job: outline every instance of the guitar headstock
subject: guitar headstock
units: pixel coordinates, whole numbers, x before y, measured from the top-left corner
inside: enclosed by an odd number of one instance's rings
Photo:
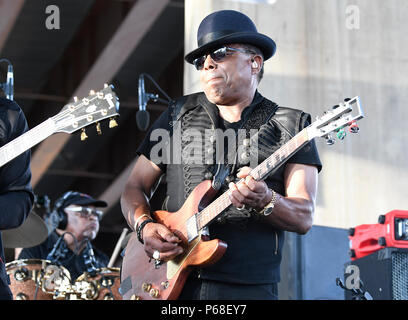
[[[74,97],[74,101],[64,106],[60,112],[55,116],[53,118],[55,122],[56,130],[58,132],[72,133],[83,128],[83,133],[81,136],[81,140],[85,140],[86,136],[84,129],[87,126],[96,122],[96,129],[100,135],[99,121],[106,119],[111,118],[110,127],[113,127],[117,125],[114,119],[115,117],[119,116],[119,100],[114,91],[112,85],[105,85],[103,89],[97,92],[91,90],[89,96],[80,100]]]
[[[309,126],[307,127],[308,137],[311,139],[315,137],[322,137],[326,138],[326,142],[331,145],[335,141],[331,134],[331,133],[336,132],[337,139],[343,140],[346,134],[345,128],[347,127],[351,133],[357,133],[358,131],[357,121],[363,118],[364,114],[360,102],[360,98],[357,96],[351,99],[345,99],[345,101],[337,105],[331,110],[326,112],[319,118]]]

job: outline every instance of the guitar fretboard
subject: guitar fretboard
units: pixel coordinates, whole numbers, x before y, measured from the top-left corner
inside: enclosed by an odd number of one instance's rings
[[[0,167],[34,146],[56,132],[55,127],[55,121],[51,118],[37,126],[21,135],[12,141],[6,144],[0,148]]]
[[[250,171],[249,175],[258,181],[263,180],[269,175],[271,171],[277,168],[281,165],[291,156],[295,153],[309,141],[307,130],[304,129],[282,146],[255,168]],[[227,208],[232,204],[230,200],[227,192],[225,192],[204,209],[196,214],[198,230],[201,230],[216,218]]]

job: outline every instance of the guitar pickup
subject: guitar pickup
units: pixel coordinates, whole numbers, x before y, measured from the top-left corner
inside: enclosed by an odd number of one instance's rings
[[[186,222],[187,235],[189,243],[193,241],[194,239],[198,237],[199,233],[198,234],[197,218],[195,213],[194,215],[189,218]]]

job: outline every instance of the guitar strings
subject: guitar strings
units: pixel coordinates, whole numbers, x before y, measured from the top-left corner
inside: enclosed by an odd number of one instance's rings
[[[24,133],[0,148],[1,155],[0,158],[0,164],[4,161],[3,165],[4,164],[16,157],[48,136],[54,132],[55,132],[55,122],[63,119],[67,115],[73,111],[77,110],[85,105],[85,103],[82,99],[79,104],[75,105],[73,110],[67,109],[50,118]],[[85,119],[87,116],[96,114],[100,112],[99,110],[94,112],[87,115],[83,116],[78,119],[79,121]],[[88,104],[92,102],[96,99],[101,99],[96,95],[88,99],[89,100]],[[27,139],[28,136],[32,137],[32,139]],[[50,124],[50,119],[54,120]],[[48,128],[50,130],[44,130],[44,128]]]
[[[84,101],[82,99],[80,103],[76,105],[71,105],[74,107],[73,110],[69,110],[69,108],[59,113],[53,117],[51,118],[58,118],[58,116],[62,116],[60,117],[62,118],[67,115],[73,111],[75,111],[79,109],[85,105]],[[98,98],[96,94],[95,97],[90,98],[88,104],[94,100]],[[68,104],[66,106],[70,105],[72,104]]]
[[[97,93],[95,96],[88,99],[88,102],[85,104],[84,99],[82,99],[80,103],[76,105],[72,105],[74,109],[69,110],[68,108],[65,110],[59,113],[53,117],[51,118],[56,122],[57,122],[64,119],[64,117],[65,117],[71,113],[81,108],[86,105],[90,104],[96,99],[105,100],[102,98],[98,97]],[[87,114],[80,117],[77,117],[76,120],[79,121],[83,120],[90,116],[100,113],[101,113],[101,110],[97,110],[95,111]],[[104,119],[112,115],[107,115]],[[114,98],[114,96],[111,97]]]
[[[53,126],[50,126],[50,122],[49,119],[44,122],[40,124],[28,131],[24,133],[0,148],[0,165],[4,164],[16,157],[34,145],[39,141],[43,140],[43,138],[48,136],[49,134],[48,130],[43,129],[48,127],[53,129]],[[27,139],[27,137],[32,135],[34,139]],[[16,146],[20,147],[21,145],[25,147],[17,149]]]
[[[255,168],[250,171],[249,175],[253,177],[256,181],[262,180],[283,160],[289,156],[291,152],[301,147],[304,143],[308,141],[307,132],[303,130],[293,137],[286,143],[278,149]],[[205,227],[209,222],[232,204],[228,196],[226,191],[208,206],[196,214],[199,225],[199,230]],[[218,213],[213,211],[218,209]],[[244,179],[237,182],[238,183]]]
[[[57,114],[57,115],[51,118],[56,118],[57,116],[61,116],[63,117],[68,114],[72,112],[77,110],[85,104],[85,103],[83,100],[86,98],[82,99],[80,103],[76,105],[74,104],[68,104],[63,107],[70,105],[74,106],[74,108],[72,111],[68,109],[65,110]],[[105,100],[102,98],[98,97],[98,93],[103,91],[107,89],[106,88],[96,93],[92,96],[87,98],[88,102],[86,105],[92,102],[93,100],[98,99]],[[111,93],[112,93],[112,91],[108,92]],[[112,97],[114,97],[113,95]]]

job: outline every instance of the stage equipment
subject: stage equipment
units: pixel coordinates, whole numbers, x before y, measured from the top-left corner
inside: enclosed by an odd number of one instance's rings
[[[55,298],[62,298],[72,300],[122,300],[122,296],[119,292],[120,282],[120,268],[102,268],[97,270],[96,274],[93,275],[87,272],[86,272],[79,276],[72,287],[74,289],[72,293],[67,291],[64,295],[62,288],[59,289],[60,296]]]
[[[85,265],[87,269],[86,270],[87,273],[94,277],[96,275],[97,271],[97,264],[93,249],[89,239],[87,237],[86,242],[86,246],[82,253],[84,260]]]
[[[49,211],[49,205],[50,201],[47,195],[39,196],[35,195],[34,203],[34,207],[25,220],[19,227],[2,231],[3,246],[6,248],[24,248],[36,246],[45,240],[49,234],[49,228],[46,221],[43,220],[44,215]]]
[[[340,278],[336,278],[336,285],[345,290],[349,295],[349,299],[351,296],[351,300],[373,300],[372,296],[370,295],[368,291],[364,291],[363,289],[364,285],[360,278],[359,281],[359,288],[348,288]]]
[[[151,98],[155,102],[160,102],[165,104],[169,104],[173,101],[160,87],[154,80],[151,76],[145,73],[141,73],[139,77],[138,84],[138,93],[139,109],[136,115],[136,121],[138,128],[142,131],[146,131],[149,125],[150,120],[150,116],[146,108],[148,102]],[[159,94],[147,93],[145,89],[145,83],[144,78],[145,76],[151,80],[151,81],[162,94],[166,97],[167,101],[159,98]]]
[[[12,292],[14,300],[53,300],[56,290],[61,286],[68,286],[70,283],[70,274],[68,270],[62,266],[58,266],[53,264],[49,261],[37,259],[25,259],[21,260],[17,260],[6,264],[6,270],[10,280],[10,288]]]
[[[347,277],[358,275],[361,281],[364,285],[364,291],[368,292],[374,300],[408,300],[408,249],[387,247],[358,259],[353,260],[345,264],[345,271],[350,265],[354,270],[354,274],[346,273],[344,275],[347,284]],[[346,300],[352,300],[355,296],[354,292],[362,289],[361,285],[359,289],[351,287],[346,290],[345,295]]]
[[[365,224],[349,229],[349,241],[350,249],[349,253],[352,261],[361,258],[385,247],[408,248],[408,211],[404,210],[392,210],[386,214],[379,216],[377,224]]]
[[[53,263],[47,260],[35,259],[24,259],[10,262],[6,264],[6,269],[10,279],[10,288],[12,292],[14,300],[123,300],[119,292],[120,282],[120,268],[98,268],[94,274],[85,272],[76,279],[74,283],[71,282],[71,276],[68,270],[64,267]]]
[[[69,250],[67,246],[66,245],[65,241],[63,241],[65,234],[68,234],[73,237],[73,238],[75,242],[75,247],[78,248],[77,242],[75,237],[72,233],[68,232],[66,232],[61,235],[60,236],[54,245],[52,250],[48,253],[47,258],[48,261],[52,261],[50,262],[53,263],[57,264],[58,260],[66,258],[66,256]]]
[[[122,245],[124,242],[126,235],[129,230],[126,228],[123,229],[118,241],[112,254],[107,267],[109,268],[113,267],[114,264],[118,255],[120,252],[121,248],[123,248]]]

